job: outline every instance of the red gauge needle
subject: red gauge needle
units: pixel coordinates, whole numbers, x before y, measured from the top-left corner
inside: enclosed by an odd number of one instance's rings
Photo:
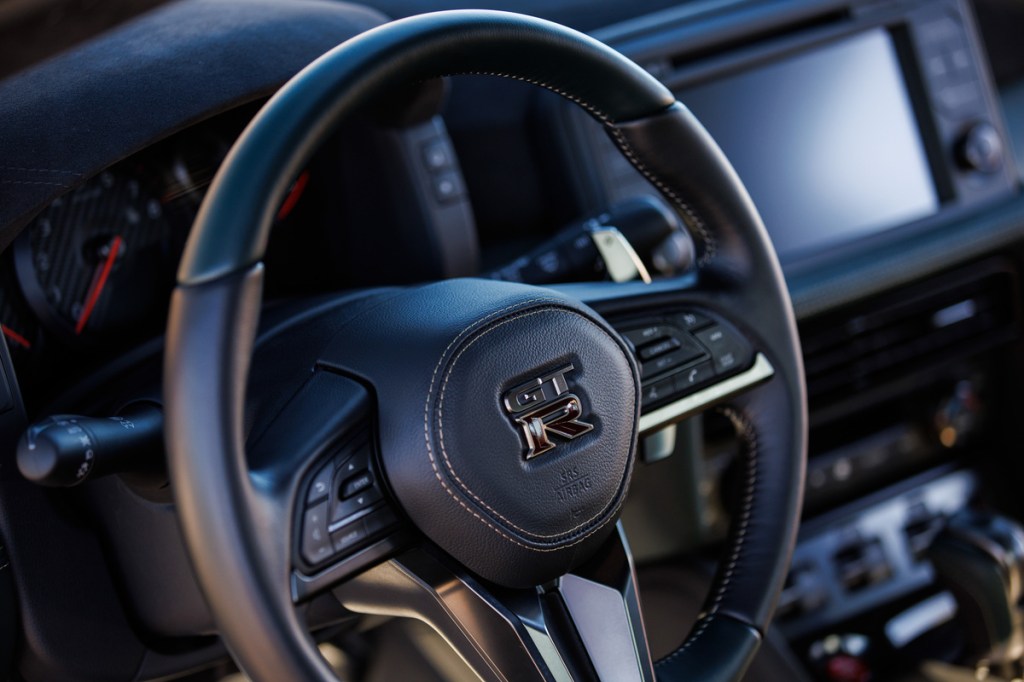
[[[277,215],[276,220],[280,221],[285,219],[291,213],[302,194],[309,179],[309,175],[308,171],[304,171],[299,175],[282,204]]]
[[[80,335],[86,325],[105,286],[112,268],[122,245],[123,241],[120,236],[115,236],[110,245],[108,255],[99,267],[87,294],[83,308],[76,325],[75,333]]]
[[[8,327],[6,325],[0,324],[0,330],[4,336],[26,349],[26,350],[31,349],[31,344],[27,338]]]

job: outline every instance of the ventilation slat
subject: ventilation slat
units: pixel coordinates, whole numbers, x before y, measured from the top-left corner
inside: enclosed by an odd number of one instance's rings
[[[1011,270],[990,263],[924,283],[871,301],[839,314],[833,314],[800,323],[809,397],[820,404],[850,396],[851,392],[896,379],[909,373],[983,350],[1006,340],[1017,332],[1016,278]]]

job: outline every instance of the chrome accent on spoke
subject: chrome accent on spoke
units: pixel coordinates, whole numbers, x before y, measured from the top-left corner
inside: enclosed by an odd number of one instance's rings
[[[571,682],[578,679],[622,680],[632,682],[654,682],[655,676],[643,626],[633,564],[621,524],[594,557],[569,573],[539,588],[513,589],[484,584],[437,553],[421,547],[409,550],[334,588],[334,594],[343,606],[354,612],[416,618],[428,624],[451,645],[484,682],[534,681],[539,682]]]
[[[763,354],[758,353],[751,368],[739,374],[707,387],[673,402],[642,415],[639,421],[639,432],[643,434],[701,412],[712,405],[742,392],[772,377],[776,371],[768,360]]]

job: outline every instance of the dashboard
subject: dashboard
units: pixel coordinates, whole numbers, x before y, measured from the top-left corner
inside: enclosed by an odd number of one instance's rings
[[[1024,367],[1020,273],[1024,262],[1024,63],[1008,23],[1024,28],[1024,13],[999,0],[716,0],[589,3],[520,1],[501,7],[545,16],[585,30],[629,56],[668,86],[706,125],[752,194],[780,256],[799,322],[808,384],[811,436],[804,524],[776,623],[799,676],[826,680],[838,654],[855,659],[877,679],[894,679],[926,659],[954,660],[964,647],[951,599],[924,552],[947,518],[975,506],[1024,519],[1016,483],[1024,473],[1015,453]],[[384,21],[458,3],[378,0],[365,7],[321,0],[260,1],[244,12],[233,0],[184,0],[164,5],[0,81],[0,331],[0,384],[0,452],[7,459],[26,423],[58,413],[109,414],[132,400],[158,398],[163,335],[178,262],[206,191],[232,144],[274,89],[328,47]],[[481,276],[537,283],[605,278],[612,270],[578,240],[597,226],[622,225],[655,282],[687,272],[694,259],[685,219],[664,208],[659,191],[619,153],[598,124],[554,94],[502,79],[467,75],[422,88],[344,125],[295,178],[276,212],[268,258],[264,329],[273,329],[275,315],[363,287],[403,285],[450,277]],[[224,664],[226,657],[186,564],[166,487],[114,476],[68,491],[41,491],[20,479],[0,494],[8,548],[27,547],[13,563],[28,635],[13,636],[10,648],[25,679],[65,677],[148,679]],[[643,457],[623,519],[640,567],[680,560],[701,575],[727,525],[738,444],[728,420],[706,416],[643,438]],[[53,617],[68,570],[16,525],[34,514],[98,588],[89,597],[73,597],[66,621]],[[659,407],[664,375],[646,376],[647,406]],[[108,636],[126,644],[120,653],[97,654],[94,646]],[[360,628],[332,613],[331,628],[355,632]],[[78,509],[94,521],[91,529],[69,520]],[[77,646],[58,644],[92,626]],[[94,609],[118,612],[108,622],[94,617]]]

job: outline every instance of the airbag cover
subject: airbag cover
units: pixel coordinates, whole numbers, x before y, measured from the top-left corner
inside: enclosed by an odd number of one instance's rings
[[[535,585],[557,577],[584,559],[610,532],[626,492],[634,458],[639,394],[635,362],[620,337],[586,306],[549,291],[504,283],[458,280],[407,292],[376,312],[387,318],[388,338],[371,341],[369,347],[389,348],[387,370],[368,368],[379,397],[382,458],[386,474],[399,500],[415,524],[433,541],[482,577],[507,586]]]

